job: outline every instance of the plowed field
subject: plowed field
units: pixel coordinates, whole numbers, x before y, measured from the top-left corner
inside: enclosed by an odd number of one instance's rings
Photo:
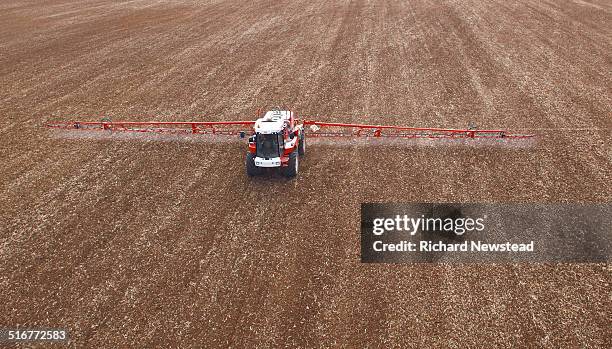
[[[73,347],[146,347],[227,346],[376,347],[610,347],[610,265],[594,264],[365,265],[359,263],[359,212],[361,202],[609,202],[612,196],[611,136],[612,122],[612,3],[608,0],[543,1],[467,0],[368,1],[4,0],[0,4],[0,327],[59,327],[69,329]],[[273,176],[249,179],[244,172],[245,144],[238,142],[208,142],[176,137],[77,137],[43,128],[45,121],[114,119],[175,121],[253,119],[256,108],[279,104],[321,121],[329,121],[458,128],[475,121],[479,127],[537,134],[537,141],[527,145],[465,143],[458,144],[412,141],[405,145],[373,146],[312,142],[295,181]]]

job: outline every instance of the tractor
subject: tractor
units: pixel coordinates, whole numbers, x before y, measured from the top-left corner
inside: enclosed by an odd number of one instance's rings
[[[249,137],[248,142],[248,151],[246,157],[246,172],[251,177],[259,175],[267,168],[279,168],[282,175],[289,178],[295,177],[299,169],[299,158],[305,155],[305,133],[303,124],[297,124],[292,111],[288,111],[276,109],[268,112],[260,118],[255,121],[254,128],[254,134]]]

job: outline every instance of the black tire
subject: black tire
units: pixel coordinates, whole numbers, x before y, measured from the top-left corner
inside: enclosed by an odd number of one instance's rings
[[[249,152],[246,157],[246,169],[247,175],[251,177],[261,175],[262,171],[262,169],[261,168],[256,166],[254,160],[254,156],[253,154]]]
[[[286,167],[280,168],[282,169],[282,173],[285,177],[290,178],[292,178],[296,176],[298,172],[299,164],[298,157],[298,153],[294,151],[289,156],[288,166]]]
[[[301,156],[304,156],[305,154],[306,145],[305,142],[305,134],[304,130],[301,130],[299,138],[298,150],[298,154]]]

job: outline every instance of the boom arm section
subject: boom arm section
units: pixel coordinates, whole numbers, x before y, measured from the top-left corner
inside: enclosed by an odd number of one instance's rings
[[[224,135],[238,135],[244,132],[252,132],[254,123],[253,121],[228,121],[206,122],[150,122],[114,121],[110,121],[91,122],[69,121],[50,122],[45,125],[50,128],[95,131],[104,131],[133,132],[175,134],[201,134]]]
[[[474,129],[476,128],[461,129],[425,128],[382,125],[352,124],[344,123],[334,123],[311,121],[306,120],[303,125],[309,126],[307,134],[312,137],[379,137],[402,138],[474,138],[487,138],[491,139],[512,138],[518,139],[523,138],[531,138],[536,135],[531,134],[511,134],[503,130],[492,129],[486,130]]]

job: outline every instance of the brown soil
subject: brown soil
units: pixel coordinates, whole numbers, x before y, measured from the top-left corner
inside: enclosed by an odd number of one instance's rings
[[[364,202],[609,202],[612,196],[610,134],[612,119],[612,4],[607,0],[559,1],[320,1],[209,1],[12,0],[0,2],[0,151],[3,160],[0,169],[0,327],[66,327],[77,347],[281,346],[408,347],[610,347],[610,265],[365,265],[359,263],[359,206]],[[538,141],[530,147],[421,146],[401,147],[336,146],[323,143],[310,146],[297,180],[274,178],[248,179],[244,172],[244,144],[236,142],[187,142],[168,140],[63,137],[40,126],[47,120],[115,118],[134,120],[224,120],[252,118],[257,107],[281,104],[317,119],[437,127],[463,127],[473,120],[480,126],[538,133]]]

